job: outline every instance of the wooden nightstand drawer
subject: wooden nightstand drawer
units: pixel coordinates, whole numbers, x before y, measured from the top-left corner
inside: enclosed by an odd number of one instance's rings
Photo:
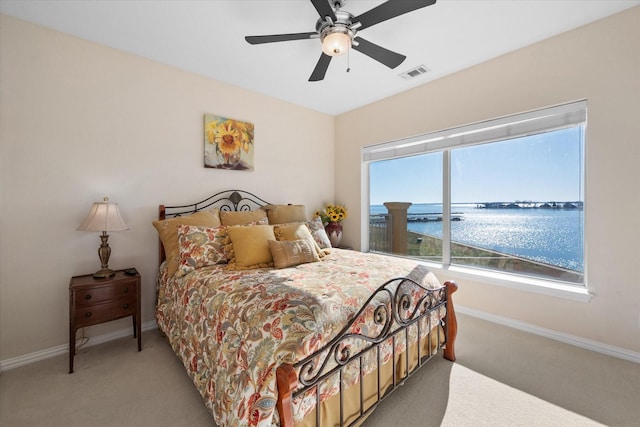
[[[107,286],[95,287],[87,289],[80,289],[75,292],[75,303],[77,307],[81,306],[92,305],[106,301],[126,297],[132,294],[135,301],[136,287],[136,280],[132,280],[130,281],[125,281]]]
[[[75,312],[75,317],[76,327],[82,327],[118,319],[124,317],[135,315],[136,311],[136,296],[133,292],[129,297],[105,303],[82,307],[78,307]]]

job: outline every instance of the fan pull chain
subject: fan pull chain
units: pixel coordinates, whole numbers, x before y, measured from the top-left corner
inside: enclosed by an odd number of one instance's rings
[[[350,56],[351,46],[350,43],[347,49],[347,67],[346,71],[347,73],[350,72]]]

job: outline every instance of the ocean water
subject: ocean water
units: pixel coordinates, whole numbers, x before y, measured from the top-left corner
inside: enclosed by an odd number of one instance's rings
[[[540,208],[491,209],[477,208],[475,204],[452,204],[452,214],[461,217],[461,221],[451,221],[451,241],[467,244],[510,254],[580,272],[584,272],[583,209],[546,209]],[[430,221],[428,222],[409,222],[408,229],[412,231],[442,238],[442,221]],[[442,213],[442,204],[414,204],[409,209],[409,213]],[[388,212],[383,205],[372,205],[369,212],[373,215]]]

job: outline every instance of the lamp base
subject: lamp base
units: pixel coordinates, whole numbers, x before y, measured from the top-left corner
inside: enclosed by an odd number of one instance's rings
[[[107,278],[111,277],[115,275],[115,271],[112,270],[108,268],[102,268],[102,269],[94,273],[93,276],[95,278]]]

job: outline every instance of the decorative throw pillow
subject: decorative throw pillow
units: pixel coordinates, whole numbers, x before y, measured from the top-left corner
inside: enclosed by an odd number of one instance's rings
[[[320,217],[315,217],[315,218],[305,222],[310,231],[314,239],[319,246],[319,247],[323,249],[332,247],[330,240],[325,230],[325,228]]]
[[[315,248],[311,241],[304,239],[306,240],[276,241],[269,241],[268,243],[273,259],[274,267],[279,269],[298,265],[300,264],[319,261],[319,258]]]
[[[228,263],[228,255],[225,249],[229,239],[226,226],[221,226],[213,228],[199,226],[185,225],[178,226],[178,236],[180,256],[180,263],[175,276],[180,277],[198,268],[219,264]]]
[[[319,257],[326,256],[324,252],[315,241],[309,229],[304,222],[297,222],[299,223],[280,224],[274,225],[274,233],[277,241],[305,240],[309,240],[316,251]]]
[[[268,240],[276,240],[272,226],[268,225],[250,225],[246,226],[231,226],[227,230],[233,248],[234,258],[229,261],[229,268],[243,269],[254,268],[258,268],[272,266],[273,260],[269,247]]]
[[[221,225],[217,208],[209,211],[203,211],[197,212],[191,215],[161,220],[153,221],[154,226],[158,232],[164,249],[167,261],[167,273],[171,278],[177,270],[180,262],[180,256],[178,244],[178,226],[183,225],[193,225],[204,226],[213,228]]]
[[[303,222],[306,220],[305,207],[304,205],[269,205],[264,208],[267,212],[269,224],[281,224],[295,222]]]
[[[253,223],[257,221],[264,221],[264,225],[268,223],[267,212],[261,209],[258,209],[253,211],[220,211],[219,213],[221,224],[226,226],[245,225]]]

